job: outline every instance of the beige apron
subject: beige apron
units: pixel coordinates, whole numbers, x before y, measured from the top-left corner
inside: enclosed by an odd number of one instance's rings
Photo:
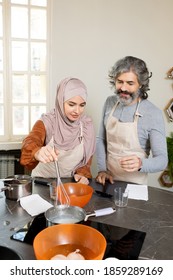
[[[75,167],[82,161],[84,153],[83,141],[83,137],[82,126],[81,124],[81,132],[79,137],[80,139],[80,143],[74,149],[65,151],[66,150],[60,150],[58,149],[59,152],[58,157],[58,163],[60,175],[61,179],[63,177],[72,177],[73,175],[73,171],[75,171]],[[37,166],[32,170],[32,174],[30,174],[34,177],[54,178],[56,178],[56,173],[55,166],[54,162],[46,163],[46,164],[39,162]],[[53,137],[49,143],[51,145],[53,145]]]
[[[125,123],[118,121],[119,120],[112,115],[118,104],[118,101],[113,108],[108,118],[106,127],[107,133],[107,167],[113,176],[114,180],[118,180],[141,184],[147,184],[147,173],[143,173],[138,171],[133,172],[129,172],[125,171],[121,168],[119,163],[119,159],[124,156],[135,155],[142,159],[148,157],[144,151],[140,146],[137,129],[137,124],[139,116],[138,111],[139,102],[135,113],[134,122]]]

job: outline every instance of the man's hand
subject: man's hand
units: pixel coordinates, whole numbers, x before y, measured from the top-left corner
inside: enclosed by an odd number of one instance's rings
[[[122,169],[128,172],[132,172],[137,171],[141,168],[142,164],[142,162],[140,158],[135,155],[130,155],[132,156],[128,156],[122,157],[119,161],[120,165]]]
[[[101,183],[99,184],[105,185],[105,182],[108,181],[112,184],[114,183],[112,175],[109,174],[105,171],[101,171],[103,172],[99,172],[96,178],[96,182]]]

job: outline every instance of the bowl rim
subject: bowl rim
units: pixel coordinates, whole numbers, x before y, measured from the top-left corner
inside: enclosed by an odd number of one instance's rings
[[[79,185],[85,187],[87,189],[91,190],[92,193],[94,190],[92,186],[78,182],[66,182],[62,184],[65,186],[72,184],[70,185],[74,186],[72,185],[76,186]]]
[[[102,237],[104,244],[105,242],[105,247],[106,249],[107,241],[104,235],[98,230],[90,226],[82,224],[56,224],[58,225],[53,225],[49,227],[47,227],[38,233],[35,237],[33,243],[33,247],[35,247],[36,243],[38,240],[38,238],[46,232],[50,231],[50,234],[53,230],[54,232],[54,229],[62,227],[61,228],[69,227],[69,226],[74,228],[76,227],[80,228],[89,229],[93,232],[95,232]]]

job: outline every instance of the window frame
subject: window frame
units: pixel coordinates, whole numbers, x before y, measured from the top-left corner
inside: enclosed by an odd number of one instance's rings
[[[50,20],[51,18],[51,0],[47,0],[47,7],[43,7],[32,5],[29,0],[27,5],[19,4],[14,4],[9,0],[2,0],[2,4],[0,1],[0,5],[2,5],[2,10],[3,18],[2,16],[3,24],[3,34],[2,38],[3,42],[3,93],[4,103],[3,101],[4,109],[4,135],[0,135],[0,143],[7,142],[9,143],[14,142],[22,142],[23,138],[28,134],[32,127],[31,122],[31,107],[35,105],[42,106],[42,105],[46,106],[46,112],[49,108],[50,104],[50,99],[48,95],[50,86],[49,81],[50,81],[49,77],[50,61],[49,53],[50,48],[51,24]],[[28,125],[29,129],[28,133],[21,135],[13,135],[13,112],[12,91],[12,78],[14,73],[18,74],[18,71],[12,71],[12,41],[18,41],[27,42],[28,46],[28,55],[27,53],[28,68],[26,72],[29,80],[28,85],[28,102],[22,103],[15,103],[15,106],[28,106],[29,113],[28,116]],[[32,7],[48,11],[47,12],[46,40],[38,39],[32,39],[30,35],[30,23],[30,17],[28,20],[28,38],[25,39],[21,38],[12,38],[11,33],[11,7],[14,6],[19,7],[23,6],[28,8],[30,13]],[[34,72],[31,68],[31,60],[30,62],[31,54],[31,44],[34,42],[44,42],[46,45],[46,67],[45,71]],[[31,78],[33,74],[45,74],[46,90],[46,103],[31,103]],[[26,73],[23,70],[22,73]]]

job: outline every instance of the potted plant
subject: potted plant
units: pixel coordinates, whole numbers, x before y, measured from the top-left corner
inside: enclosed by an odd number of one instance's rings
[[[161,183],[164,187],[172,187],[173,185],[173,132],[172,132],[169,137],[166,138],[167,142],[168,158],[168,164],[167,168],[161,175],[159,179]]]

